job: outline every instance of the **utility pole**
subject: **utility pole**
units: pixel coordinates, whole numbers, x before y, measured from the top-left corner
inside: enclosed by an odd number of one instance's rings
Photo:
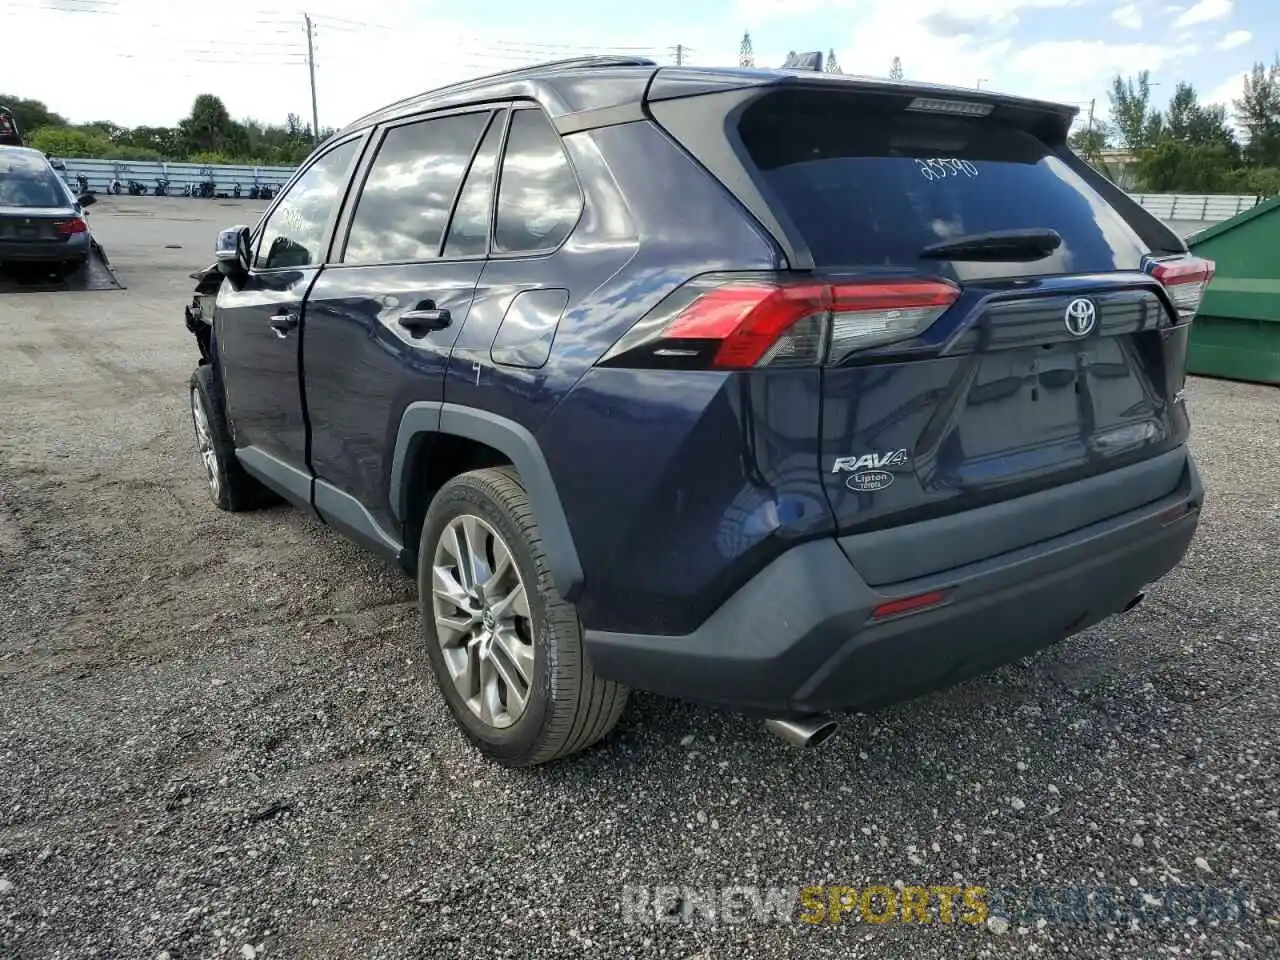
[[[1088,117],[1087,130],[1088,134],[1091,134],[1093,125],[1096,100],[1096,98],[1091,99]]]
[[[319,144],[319,133],[317,99],[316,92],[313,35],[313,25],[309,14],[304,14],[307,38],[307,44],[308,52],[307,56],[309,72],[313,126],[313,142]]]
[[[683,65],[684,53],[684,46],[681,44],[677,44],[675,51],[675,60],[677,66]]]

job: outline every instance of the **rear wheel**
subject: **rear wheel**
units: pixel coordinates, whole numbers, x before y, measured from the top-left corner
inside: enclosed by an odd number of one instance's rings
[[[87,269],[87,258],[83,258],[65,261],[61,266],[61,274],[64,279],[71,279],[83,275]]]
[[[510,468],[490,468],[461,475],[444,486],[432,502],[423,528],[419,552],[419,588],[424,637],[437,684],[459,726],[481,753],[507,766],[533,766],[579,752],[605,736],[617,723],[627,700],[627,688],[595,676],[584,656],[581,627],[575,609],[559,597],[552,583],[528,498],[516,472]]]
[[[198,366],[189,382],[189,399],[195,435],[211,498],[219,509],[230,512],[242,512],[277,502],[279,498],[246,472],[234,454],[234,447],[226,417],[220,385],[210,365]]]

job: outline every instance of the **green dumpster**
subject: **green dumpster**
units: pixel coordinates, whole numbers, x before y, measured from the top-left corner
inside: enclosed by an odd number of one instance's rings
[[[1188,245],[1195,254],[1215,262],[1216,270],[1191,331],[1188,361],[1188,373],[1280,385],[1280,195],[1189,237]]]

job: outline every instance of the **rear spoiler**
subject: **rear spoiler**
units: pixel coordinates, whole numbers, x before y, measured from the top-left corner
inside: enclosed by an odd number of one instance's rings
[[[644,99],[649,104],[695,96],[738,93],[756,95],[779,89],[811,89],[832,92],[844,90],[854,95],[900,99],[915,98],[964,104],[979,104],[990,108],[993,117],[1033,130],[1043,137],[1066,136],[1079,111],[1077,106],[1003,94],[991,91],[898,81],[880,78],[818,72],[810,66],[797,66],[777,70],[671,67],[660,67],[650,84]],[[795,61],[800,64],[802,57],[798,54]]]

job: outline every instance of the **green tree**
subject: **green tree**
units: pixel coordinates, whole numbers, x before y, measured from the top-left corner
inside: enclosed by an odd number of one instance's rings
[[[1194,118],[1199,108],[1196,92],[1190,83],[1179,82],[1166,112],[1166,133],[1177,140],[1188,140]]]
[[[1109,147],[1111,135],[1109,125],[1095,119],[1091,126],[1083,126],[1071,134],[1069,138],[1069,144],[1075,152],[1097,168],[1102,162],[1102,153]]]
[[[182,145],[188,153],[213,152],[235,155],[247,147],[247,135],[242,126],[233,121],[220,98],[211,94],[201,94],[195,98],[190,116],[178,123]]]
[[[1217,105],[1203,106],[1199,103],[1197,94],[1191,83],[1179,82],[1165,114],[1164,136],[1196,145],[1218,145],[1227,148],[1229,152],[1238,152],[1238,144],[1234,134],[1227,123],[1225,106]]]
[[[1193,143],[1204,145],[1218,144],[1226,147],[1238,155],[1240,146],[1235,134],[1227,120],[1226,106],[1219,104],[1215,104],[1200,108],[1192,119],[1188,139]]]
[[[1150,147],[1158,140],[1164,127],[1164,121],[1161,113],[1151,107],[1149,71],[1141,71],[1135,80],[1131,78],[1125,79],[1118,75],[1114,77],[1110,94],[1112,118],[1118,142],[1129,151],[1138,151]]]
[[[7,107],[11,110],[19,130],[25,139],[39,129],[46,126],[64,127],[68,125],[68,120],[53,112],[41,101],[22,98],[0,93],[0,105]]]
[[[128,129],[106,120],[100,120],[76,125],[77,129],[97,134],[114,143],[128,133]]]
[[[1243,193],[1251,194],[1266,198],[1280,195],[1280,167],[1264,167],[1244,170],[1238,190]]]
[[[1245,156],[1256,166],[1280,166],[1280,54],[1269,68],[1259,61],[1245,78],[1241,97],[1233,102],[1237,120],[1247,133],[1247,143],[1244,149]]]
[[[131,161],[163,162],[172,159],[156,150],[129,144],[113,145],[102,155],[103,159]]]
[[[100,158],[105,156],[112,146],[106,138],[94,132],[68,127],[45,126],[28,135],[24,131],[24,139],[28,145],[53,157],[66,158]]]
[[[120,149],[139,152],[144,155],[152,153],[157,154],[163,159],[174,160],[181,158],[185,153],[177,129],[165,127],[140,126],[125,131],[114,140]]]
[[[904,77],[904,73],[900,57],[894,56],[889,74],[889,78],[896,81],[901,81]]]
[[[1235,153],[1224,144],[1197,144],[1167,136],[1149,150],[1144,151],[1136,165],[1136,172],[1145,189],[1155,192],[1178,192],[1205,193],[1226,192],[1230,190],[1235,168]]]

